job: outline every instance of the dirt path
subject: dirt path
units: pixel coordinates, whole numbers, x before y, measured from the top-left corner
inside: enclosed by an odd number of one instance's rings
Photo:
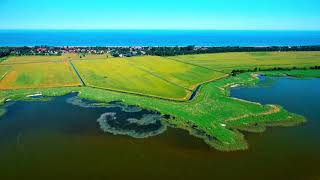
[[[282,110],[277,106],[273,105],[269,105],[270,108],[271,106],[271,109],[265,112],[257,114],[251,115],[247,114],[240,116],[227,119],[224,121],[234,121],[249,117],[256,117],[269,115],[280,112]]]

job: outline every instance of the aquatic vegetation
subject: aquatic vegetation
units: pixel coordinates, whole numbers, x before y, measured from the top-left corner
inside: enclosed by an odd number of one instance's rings
[[[139,112],[142,111],[142,108],[141,108],[137,106],[133,106],[122,104],[118,105],[118,108],[119,106],[122,110],[122,111],[130,113],[131,111],[131,113],[135,112]],[[114,105],[113,103],[112,105]]]
[[[166,130],[166,126],[163,122],[163,118],[158,114],[145,114],[140,118],[121,118],[117,117],[117,113],[115,112],[108,112],[103,114],[98,119],[98,121],[101,129],[106,132],[111,133],[115,135],[127,135],[136,138],[144,138],[157,135],[160,134]]]
[[[4,115],[6,113],[6,109],[4,108],[0,108],[0,117]]]
[[[95,108],[99,107],[110,108],[120,108],[122,112],[123,111],[129,113],[139,112],[143,109],[137,106],[127,105],[120,102],[111,102],[107,103],[103,102],[93,102],[89,100],[81,98],[81,97],[74,95],[76,96],[71,97],[66,100],[67,103],[77,106],[85,108]]]
[[[108,103],[102,103],[92,102],[88,100],[84,99],[81,98],[77,96],[75,96],[68,98],[66,101],[67,103],[77,106],[85,108],[89,108],[104,107],[108,106]]]

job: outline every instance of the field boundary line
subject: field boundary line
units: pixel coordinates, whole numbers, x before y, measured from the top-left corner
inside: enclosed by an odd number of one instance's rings
[[[203,66],[191,63],[182,61],[182,60],[170,57],[163,57],[163,58],[171,60],[185,64],[187,64],[193,66],[202,68],[213,71],[221,73],[224,73],[225,75],[225,72],[214,69],[213,69]]]
[[[40,64],[54,62],[66,62],[62,60],[53,60],[51,61],[46,61],[32,62],[24,62],[10,63],[0,63],[1,66],[12,65],[27,64]]]
[[[256,114],[251,114],[253,115],[247,114],[246,114],[239,116],[231,118],[230,118],[223,120],[227,122],[240,120],[244,118],[255,117],[264,116],[274,114],[280,112],[281,110],[278,106],[274,105],[269,105],[270,109],[267,111]]]
[[[86,86],[86,84],[81,76],[79,72],[70,59],[69,61],[68,61],[70,65],[74,71],[82,85],[82,86]]]
[[[114,92],[127,94],[139,96],[143,97],[154,98],[162,100],[170,101],[175,102],[188,102],[188,98],[189,94],[185,97],[182,99],[167,98],[159,96],[154,95],[150,95],[136,92],[127,91],[123,90],[119,90],[110,88],[99,87],[99,86],[88,85],[85,87],[96,89],[104,90]]]
[[[75,87],[82,87],[80,83],[79,84],[75,85],[77,84],[73,85],[66,85],[52,86],[36,87],[28,87],[14,88],[4,89],[0,89],[0,91],[9,91],[13,90],[11,91],[24,90],[37,90],[41,91],[41,89],[46,89],[61,88],[66,88],[70,87],[68,88]]]
[[[0,79],[1,82],[9,72],[10,71],[8,71],[4,73]]]

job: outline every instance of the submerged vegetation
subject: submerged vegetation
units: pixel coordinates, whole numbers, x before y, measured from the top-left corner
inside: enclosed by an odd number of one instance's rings
[[[248,145],[241,131],[258,132],[264,132],[268,126],[292,126],[305,122],[304,117],[288,112],[281,107],[274,105],[263,105],[229,97],[229,87],[244,85],[254,85],[259,79],[251,72],[246,72],[233,76],[229,76],[234,69],[242,69],[273,67],[288,67],[307,68],[319,66],[320,60],[320,52],[295,52],[275,53],[266,52],[262,53],[231,53],[181,56],[160,58],[149,56],[130,58],[119,58],[75,60],[73,62],[85,84],[80,87],[80,81],[68,62],[58,62],[63,64],[63,68],[55,67],[48,71],[41,71],[41,67],[53,62],[33,63],[27,68],[18,68],[21,64],[0,64],[0,75],[5,77],[1,79],[0,87],[5,87],[0,93],[0,102],[3,103],[9,100],[22,100],[29,99],[31,95],[39,93],[44,96],[59,96],[74,92],[78,92],[81,99],[77,98],[72,99],[68,102],[83,107],[109,106],[120,107],[115,101],[127,106],[121,107],[122,111],[140,111],[139,107],[161,113],[157,115],[147,115],[140,118],[124,119],[117,118],[116,113],[103,114],[98,120],[102,129],[113,134],[129,134],[134,137],[145,137],[158,134],[164,130],[167,125],[187,130],[192,134],[203,139],[211,146],[220,150],[227,151],[248,149]],[[255,72],[266,75],[285,75],[301,77],[320,77],[320,70],[312,70],[270,71]],[[151,134],[136,133],[138,130],[124,124],[137,124],[151,128]],[[188,101],[196,86],[198,90],[193,99]],[[15,74],[14,78],[8,79],[6,73]],[[84,99],[92,100],[98,103],[87,103]],[[0,109],[0,114],[5,112]],[[72,87],[66,87],[69,83]],[[71,58],[65,61],[72,61]]]

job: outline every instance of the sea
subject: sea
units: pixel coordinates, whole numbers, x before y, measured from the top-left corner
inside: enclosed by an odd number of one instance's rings
[[[190,45],[201,46],[297,46],[320,45],[320,31],[264,31],[242,30],[0,30],[0,46],[38,46],[42,45],[55,46],[186,46]]]

